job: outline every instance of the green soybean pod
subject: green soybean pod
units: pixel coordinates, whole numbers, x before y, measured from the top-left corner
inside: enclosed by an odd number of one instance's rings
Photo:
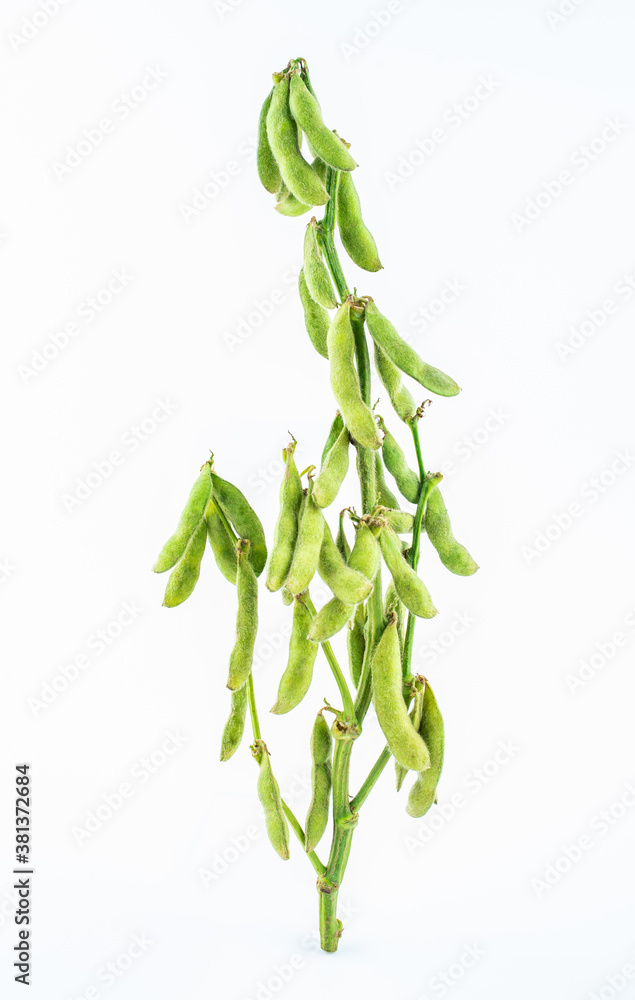
[[[399,510],[388,510],[384,515],[390,527],[398,534],[405,534],[412,533],[414,526],[414,516],[408,512]]]
[[[203,466],[198,477],[191,490],[186,504],[181,514],[176,530],[163,547],[153,567],[153,572],[162,573],[174,567],[185,551],[194,534],[198,531],[205,515],[206,508],[212,492],[211,472],[211,462],[206,462]]]
[[[236,545],[234,539],[229,534],[216,505],[212,499],[207,508],[205,518],[208,537],[217,566],[229,582],[236,583],[237,565]]]
[[[280,214],[289,217],[299,217],[311,210],[312,206],[305,204],[297,199],[288,189],[283,183],[276,198],[275,209]]]
[[[252,669],[254,649],[258,625],[258,588],[256,576],[248,557],[249,543],[247,539],[240,539],[237,546],[238,567],[237,572],[237,590],[238,606],[236,622],[236,639],[230,658],[227,687],[234,692],[244,685]]]
[[[382,452],[384,464],[395,480],[399,490],[406,499],[413,503],[417,504],[421,485],[419,477],[408,465],[403,451],[397,441],[386,428],[383,418],[379,417],[379,425],[384,434],[382,445]]]
[[[423,701],[422,715],[419,731],[429,749],[430,755],[430,768],[419,773],[410,791],[407,806],[408,814],[417,818],[423,816],[436,800],[436,791],[443,765],[444,751],[444,722],[435,697],[430,686],[426,680]]]
[[[280,510],[274,532],[274,542],[269,557],[267,568],[266,588],[274,593],[283,586],[289,571],[293,555],[298,529],[298,519],[303,496],[303,491],[299,474],[294,460],[295,442],[291,442],[283,452],[285,463],[285,470],[280,489]]]
[[[332,537],[329,526],[325,522],[318,568],[319,575],[336,597],[346,604],[357,604],[366,599],[372,590],[372,582],[355,569],[345,563]]]
[[[345,300],[340,306],[332,320],[328,331],[327,346],[330,365],[330,376],[332,389],[345,423],[355,441],[371,450],[381,447],[381,438],[378,427],[368,406],[364,403],[361,393],[359,379],[354,359],[355,355],[354,338],[350,315],[350,300]]]
[[[330,506],[335,499],[343,482],[349,467],[349,431],[344,426],[330,449],[315,480],[313,495],[316,503],[322,508]]]
[[[430,493],[428,497],[424,517],[426,531],[430,540],[437,551],[444,566],[452,572],[458,575],[467,576],[471,575],[479,568],[467,549],[456,540],[452,532],[450,520],[441,494],[437,485]]]
[[[385,480],[384,471],[384,465],[380,453],[376,451],[375,457],[376,491],[378,504],[390,509],[398,509],[400,505],[398,501],[388,487]]]
[[[410,716],[413,727],[416,731],[420,730],[423,702],[423,689],[416,692],[413,702],[413,706],[410,712]],[[400,791],[408,771],[408,769],[395,760],[396,784],[397,791]],[[429,747],[430,754],[432,759],[432,748]],[[429,773],[424,770],[423,774]]]
[[[267,117],[267,133],[270,146],[280,170],[284,183],[294,197],[301,203],[312,206],[323,205],[330,199],[325,187],[300,152],[298,128],[289,108],[289,78],[285,77],[274,85],[271,103]]]
[[[290,81],[290,110],[299,127],[305,134],[313,152],[328,164],[338,170],[347,171],[354,169],[357,165],[343,141],[325,126],[318,102],[307,87],[299,74],[293,74]]]
[[[322,452],[321,457],[320,465],[323,466],[327,456],[344,427],[344,423],[341,415],[338,410],[329,430],[329,433]]]
[[[283,604],[286,606],[290,606],[295,601],[294,595],[283,585],[281,592]]]
[[[426,364],[408,343],[402,339],[388,319],[378,309],[370,296],[366,301],[365,317],[372,339],[381,347],[396,366],[407,375],[414,379],[430,391],[442,396],[455,396],[460,390],[458,384],[450,377],[438,369]]]
[[[325,642],[347,625],[355,612],[355,605],[342,602],[336,597],[332,597],[320,610],[314,618],[307,637],[315,644]]]
[[[315,502],[312,495],[314,480],[310,480],[306,497],[300,514],[297,537],[290,568],[286,581],[286,588],[295,595],[301,594],[307,589],[317,569],[319,560],[325,521],[321,510]]]
[[[263,105],[259,117],[256,159],[258,175],[266,190],[275,194],[280,189],[282,182],[280,171],[272,152],[268,138],[266,122],[273,94],[273,87]]]
[[[256,740],[252,748],[252,753],[259,765],[259,775],[257,785],[258,796],[264,811],[267,833],[272,846],[283,860],[289,859],[289,832],[288,823],[283,809],[279,786],[273,774],[266,745],[262,740]]]
[[[247,684],[231,694],[231,710],[222,735],[220,761],[225,761],[231,758],[241,743],[244,731],[248,699]]]
[[[384,601],[384,611],[387,618],[393,613],[397,615],[397,624],[402,652],[404,647],[407,622],[407,610],[403,602],[397,592],[393,580],[391,579],[386,590]]]
[[[336,213],[337,223],[342,243],[347,253],[354,263],[368,271],[375,272],[383,268],[379,258],[375,240],[363,221],[362,217],[360,200],[350,173],[344,172],[339,175],[336,202]]]
[[[378,720],[392,754],[399,763],[411,770],[423,771],[430,766],[430,756],[425,742],[413,726],[403,697],[401,655],[396,615],[393,615],[386,626],[376,647],[371,664],[372,680],[372,698]]]
[[[390,527],[380,529],[379,541],[383,557],[393,579],[397,593],[406,606],[413,614],[423,618],[432,618],[438,613],[433,603],[430,595],[423,582],[403,557],[399,538]]]
[[[402,421],[406,422],[416,414],[417,405],[408,389],[402,383],[400,371],[380,346],[374,341],[375,366],[380,379],[387,392],[394,410]]]
[[[336,538],[336,545],[343,559],[348,563],[351,551],[346,535],[344,525],[344,517],[345,511],[341,511],[339,517],[339,523],[338,532]]]
[[[367,522],[362,520],[357,529],[354,543],[349,560],[349,567],[362,574],[371,584],[375,579],[380,561],[380,550],[376,539]]]
[[[280,681],[276,701],[270,712],[276,714],[285,714],[297,706],[304,697],[310,686],[318,647],[308,639],[308,633],[312,623],[312,615],[299,597],[294,602],[293,625],[289,645],[288,662]]]
[[[330,318],[326,310],[314,300],[309,291],[303,269],[300,269],[298,284],[299,294],[303,310],[306,330],[315,349],[324,358],[328,359],[327,342],[328,329],[330,324]]]
[[[303,251],[303,267],[306,284],[313,299],[324,308],[329,309],[336,308],[337,303],[330,275],[324,262],[317,238],[317,221],[313,217],[307,225],[305,232]]]
[[[366,621],[366,614],[364,605],[360,603],[356,608],[354,617],[349,624],[347,632],[347,648],[351,678],[355,687],[358,687],[361,675],[366,645],[365,631]]]
[[[310,743],[312,762],[312,796],[305,823],[305,849],[307,853],[313,851],[319,842],[326,828],[328,822],[331,785],[331,770],[332,738],[329,726],[319,711],[313,726]]]
[[[184,602],[192,593],[199,578],[201,561],[206,547],[207,533],[205,521],[202,520],[189,540],[183,553],[170,575],[164,596],[163,605],[167,607],[174,607]]]
[[[223,511],[233,525],[239,537],[250,541],[249,558],[256,575],[259,576],[264,568],[267,557],[267,552],[264,532],[261,522],[243,494],[238,488],[212,472],[211,478],[215,501],[220,505]]]

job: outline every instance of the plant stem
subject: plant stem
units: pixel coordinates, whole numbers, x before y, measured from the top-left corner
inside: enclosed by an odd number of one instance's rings
[[[380,755],[357,793],[351,801],[351,810],[356,813],[366,800],[372,789],[392,756],[390,749],[386,746]]]
[[[290,808],[284,800],[281,800],[283,809],[288,820],[298,839],[301,843],[303,848],[305,843],[305,834],[299,822]],[[308,857],[319,876],[323,876],[326,870],[324,865],[322,864],[314,851],[307,853]]]
[[[344,675],[334,654],[329,641],[320,643],[328,663],[334,676],[342,698],[344,713],[351,722],[355,720],[355,713],[353,700]],[[307,593],[303,597],[303,601],[312,615],[316,616],[316,609]]]
[[[318,229],[318,242],[323,252],[338,293],[341,302],[350,294],[348,288],[334,243],[333,236],[335,224],[335,214],[336,198],[339,173],[335,168],[327,168],[326,185],[330,198],[325,208],[325,215]]]
[[[249,709],[254,740],[261,740],[261,735],[260,728],[255,698],[253,679],[252,673],[250,673],[247,680],[247,688]]]

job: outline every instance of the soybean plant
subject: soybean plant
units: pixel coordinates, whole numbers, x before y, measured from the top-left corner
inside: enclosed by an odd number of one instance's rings
[[[429,399],[418,405],[404,378],[438,396],[451,397],[460,392],[456,381],[420,357],[378,308],[372,297],[349,290],[336,245],[337,234],[348,257],[363,271],[376,272],[382,267],[374,239],[364,221],[352,174],[358,167],[346,141],[326,125],[304,60],[299,57],[273,76],[273,87],[262,107],[258,130],[257,171],[279,214],[293,219],[324,205],[323,218],[311,217],[303,233],[304,264],[299,276],[299,295],[307,332],[314,349],[327,363],[336,409],[318,465],[297,471],[294,439],[283,449],[284,471],[280,488],[280,508],[268,556],[262,523],[241,490],[216,473],[213,456],[203,464],[175,531],[162,550],[153,569],[159,573],[171,570],[163,604],[173,608],[191,595],[198,579],[207,539],[220,572],[237,590],[236,636],[228,667],[229,717],[221,737],[220,761],[227,761],[241,747],[248,710],[253,737],[251,752],[258,767],[257,792],[264,809],[268,836],[279,857],[288,860],[290,827],[317,874],[321,944],[324,951],[336,951],[343,927],[337,916],[337,899],[361,809],[388,762],[394,758],[398,791],[411,771],[414,775],[406,810],[413,818],[422,816],[436,803],[444,752],[444,722],[428,679],[414,669],[413,640],[416,618],[430,619],[439,613],[418,571],[422,536],[426,535],[445,568],[460,576],[470,576],[479,568],[465,547],[455,539],[439,485],[443,477],[424,466],[418,427]],[[266,591],[280,593],[292,619],[288,658],[271,712],[285,715],[310,696],[317,713],[307,745],[312,760],[312,796],[304,828],[282,797],[272,766],[271,750],[262,737],[251,668],[258,627],[259,577],[264,573]],[[387,742],[356,794],[349,792],[350,759],[372,704]],[[396,417],[409,428],[414,450],[415,468],[372,404],[370,342],[377,376]],[[346,487],[350,453],[355,455],[361,497],[358,511],[349,494],[341,501],[336,524],[328,524],[326,513]],[[317,573],[333,596],[316,610],[309,589]],[[334,677],[341,703],[336,707],[324,699],[325,665]],[[329,640],[345,635],[349,680]],[[324,861],[316,854],[331,817],[331,843]],[[382,567],[388,571],[388,586],[382,588]]]

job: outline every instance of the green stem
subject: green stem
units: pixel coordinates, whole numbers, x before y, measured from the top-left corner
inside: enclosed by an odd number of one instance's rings
[[[335,224],[335,213],[339,173],[335,168],[327,167],[326,185],[330,198],[326,205],[324,217],[318,229],[318,241],[325,257],[341,302],[350,294],[348,288],[334,243],[333,236]]]
[[[254,740],[261,740],[261,734],[255,698],[253,679],[252,673],[250,673],[247,680],[247,688],[249,709]]]
[[[298,839],[304,848],[305,840],[305,834],[299,822],[290,808],[284,800],[281,800],[283,809],[288,820]],[[308,857],[319,876],[323,876],[326,870],[325,866],[322,864],[314,851],[307,853]]]
[[[342,698],[344,713],[349,721],[355,721],[355,712],[353,700],[344,675],[334,654],[330,642],[321,642],[321,646],[335,679]],[[303,597],[303,601],[312,616],[316,616],[316,610],[314,605],[307,592]]]
[[[380,755],[357,793],[351,801],[351,810],[356,813],[366,800],[372,789],[392,756],[390,749],[386,746]]]

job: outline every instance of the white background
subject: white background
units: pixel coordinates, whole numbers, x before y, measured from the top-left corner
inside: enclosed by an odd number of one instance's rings
[[[251,1000],[341,995],[490,1000],[635,995],[631,979],[610,978],[635,959],[633,932],[633,622],[633,297],[620,282],[635,273],[633,7],[625,0],[570,2],[558,20],[556,2],[395,2],[314,4],[146,0],[71,0],[47,17],[34,2],[5,0],[0,14],[3,55],[1,268],[3,283],[1,602],[3,629],[0,987],[3,995],[22,995],[13,981],[13,767],[26,759],[33,769],[33,997],[57,1000],[84,997]],[[308,60],[327,123],[353,143],[358,189],[386,269],[376,276],[344,268],[430,362],[449,371],[464,388],[459,398],[435,401],[422,425],[426,465],[454,464],[443,489],[455,529],[483,567],[473,579],[453,578],[426,546],[420,567],[441,614],[417,627],[415,665],[431,678],[447,721],[447,758],[437,807],[423,821],[409,819],[388,768],[362,812],[343,889],[345,933],[336,956],[317,950],[314,873],[294,841],[291,861],[282,864],[265,840],[247,739],[231,763],[218,764],[219,739],[229,705],[224,676],[233,635],[234,593],[207,554],[196,594],[177,610],[161,608],[164,581],[149,570],[210,450],[218,471],[244,489],[272,536],[282,449],[293,432],[303,467],[317,460],[334,410],[326,367],[306,339],[293,276],[300,260],[304,220],[280,218],[256,178],[253,155],[256,120],[273,72],[300,54]],[[256,679],[263,726],[277,777],[301,818],[307,807],[309,725],[323,697],[338,698],[322,657],[309,696],[290,717],[268,715],[285,661],[281,643],[291,612],[265,592]],[[371,721],[355,752],[354,789],[383,743]],[[132,795],[89,835],[90,816],[127,781]],[[85,303],[122,270],[130,277],[91,320]],[[106,117],[115,123],[95,147],[80,141]],[[115,626],[124,602],[142,609],[124,629]],[[134,962],[125,956],[136,934],[152,942]],[[441,310],[439,292],[457,280],[461,292]],[[118,100],[138,87],[136,105],[123,119]],[[95,473],[115,450],[122,459],[101,481]],[[181,745],[168,757],[159,749],[172,732]],[[353,479],[341,493],[342,505],[357,501]],[[109,627],[108,647],[99,653],[94,634]],[[106,963],[117,962],[115,982],[103,982]],[[568,682],[594,656],[583,683]],[[466,947],[482,955],[468,969]],[[596,140],[613,121],[612,141]],[[155,754],[152,775],[140,762]]]

